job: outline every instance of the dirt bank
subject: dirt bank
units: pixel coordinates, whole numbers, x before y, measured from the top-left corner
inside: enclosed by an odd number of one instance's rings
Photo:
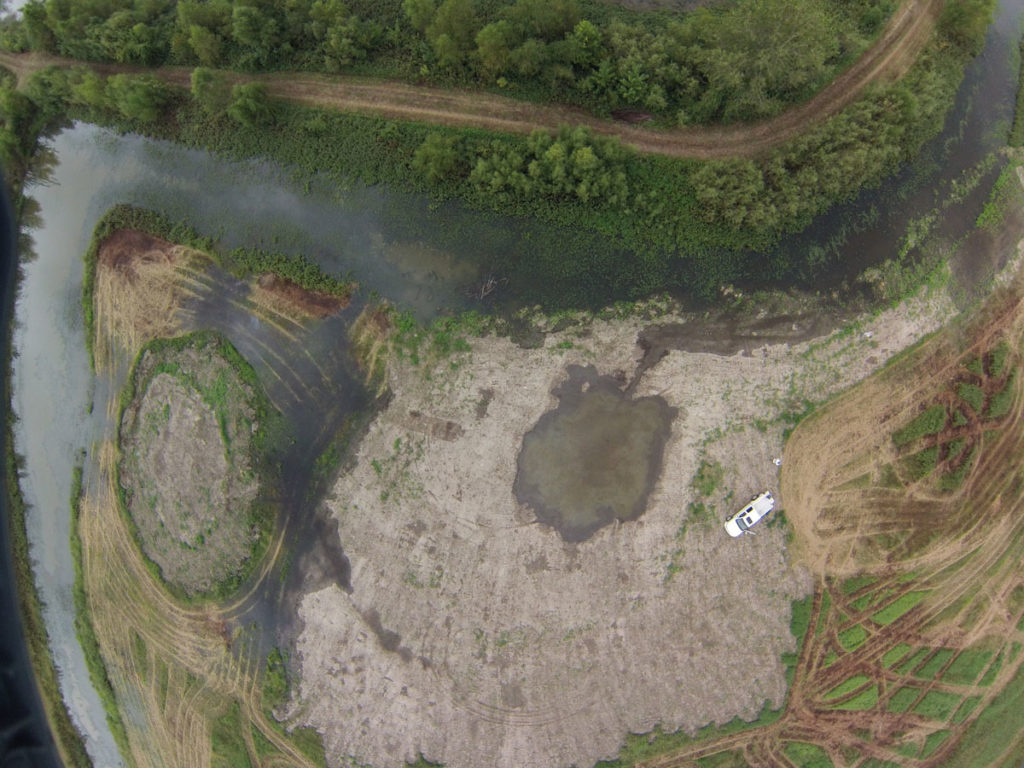
[[[322,732],[333,766],[350,757],[384,768],[422,755],[451,767],[588,765],[615,754],[627,732],[685,728],[755,716],[766,700],[779,706],[786,688],[779,654],[792,648],[788,602],[811,588],[807,572],[791,565],[782,528],[762,527],[757,536],[731,540],[719,520],[749,496],[766,488],[778,494],[778,466],[787,414],[838,391],[878,369],[888,357],[948,320],[955,311],[949,295],[943,292],[921,297],[823,338],[799,340],[809,318],[796,316],[764,342],[739,344],[732,355],[688,350],[638,319],[594,322],[547,336],[543,348],[526,350],[503,338],[475,339],[470,353],[439,361],[430,371],[397,362],[388,373],[393,398],[360,445],[357,466],[338,481],[329,502],[352,567],[350,594],[332,586],[306,595],[298,609],[305,627],[297,642],[301,694],[293,714]],[[637,397],[658,395],[677,411],[665,449],[662,474],[640,519],[603,528],[586,541],[569,544],[513,497],[512,488],[523,437],[556,402],[553,392],[565,381],[569,364],[594,365],[600,374],[614,376]],[[721,463],[724,478],[706,499],[699,499],[690,481],[704,459]],[[657,322],[680,333],[699,319],[672,315]],[[441,437],[420,425],[436,421],[457,425]],[[691,514],[690,505],[700,500],[712,514]],[[644,356],[655,338],[659,348],[656,361]]]

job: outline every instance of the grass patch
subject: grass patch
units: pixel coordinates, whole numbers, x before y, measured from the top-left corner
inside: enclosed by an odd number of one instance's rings
[[[904,594],[888,605],[879,611],[872,615],[872,621],[883,626],[887,626],[918,605],[927,593],[927,591],[913,591]]]
[[[900,665],[897,671],[899,674],[904,675],[908,674],[920,664],[930,651],[930,648],[920,648],[912,657]]]
[[[975,413],[980,414],[984,408],[985,395],[983,390],[980,386],[967,382],[961,382],[957,384],[956,390],[958,397],[966,403]]]
[[[932,690],[926,693],[922,700],[914,707],[914,713],[925,717],[944,722],[950,718],[962,701],[962,697],[948,692]]]
[[[906,656],[907,653],[911,650],[912,646],[902,642],[885,652],[881,658],[881,663],[884,668],[888,668]]]
[[[731,750],[719,753],[700,758],[696,762],[697,768],[750,768],[749,764],[744,757],[742,751],[736,750]]]
[[[799,768],[833,768],[833,764],[828,755],[821,747],[810,743],[793,741],[786,744],[783,750],[786,756]]]
[[[879,696],[878,684],[872,685],[846,701],[833,706],[834,709],[850,711],[861,711],[868,710],[874,707],[878,700]]]
[[[704,459],[701,463],[699,468],[692,481],[692,485],[697,492],[702,496],[709,497],[713,494],[723,480],[724,474],[724,470],[720,463],[716,461],[711,461]]]
[[[890,463],[886,463],[881,470],[878,485],[883,488],[897,489],[903,487],[903,483],[900,479],[895,467]]]
[[[892,713],[901,713],[906,712],[917,699],[920,694],[920,689],[911,686],[907,686],[896,691],[889,700],[887,710]]]
[[[825,589],[823,592],[819,614],[815,629],[815,636],[820,635],[825,625],[831,605],[831,598],[829,590]]]
[[[236,700],[225,714],[213,721],[210,733],[212,751],[210,768],[253,768],[242,730],[243,726],[239,705]]]
[[[939,479],[939,486],[942,491],[954,491],[960,487],[972,468],[977,454],[977,446],[973,446],[967,456],[963,458],[959,466],[954,470],[944,473]]]
[[[988,374],[993,377],[1000,377],[1007,369],[1007,363],[1010,351],[1010,347],[1005,341],[1001,341],[991,350],[987,357],[987,364],[986,366]]]
[[[1024,665],[1006,686],[978,716],[974,722],[967,728],[954,751],[943,761],[943,768],[985,768],[996,765],[1019,766],[1024,759]],[[967,715],[961,716],[958,710],[957,717],[965,719]],[[1002,762],[996,763],[1001,756]]]
[[[993,650],[969,649],[960,652],[941,678],[946,682],[963,685],[968,685],[973,683],[983,671],[993,655]]]
[[[905,426],[892,434],[892,439],[896,446],[901,447],[908,444],[921,437],[939,432],[945,425],[947,418],[946,410],[944,405],[935,405],[925,410]]]
[[[961,705],[953,716],[950,721],[953,725],[961,723],[968,718],[980,701],[980,697],[976,696],[965,698]]]
[[[73,595],[76,635],[82,648],[91,681],[101,701],[110,730],[122,756],[131,755],[127,733],[93,626],[85,585],[82,544],[78,531],[80,509],[77,494],[71,507],[70,526],[71,552],[74,572]],[[81,488],[81,467],[78,466],[72,487]]]
[[[877,578],[866,574],[862,574],[843,581],[840,588],[842,593],[848,596],[861,589],[877,582]]]
[[[1003,664],[1004,658],[1004,652],[1000,651],[996,658],[989,667],[982,678],[978,683],[978,685],[987,687],[993,683]]]
[[[1014,117],[1007,143],[1012,147],[1019,147],[1024,146],[1024,63],[1019,63],[1019,68],[1018,83],[1015,104]],[[1020,44],[1019,59],[1024,62],[1024,39]]]
[[[903,458],[899,462],[900,468],[910,482],[921,480],[934,470],[938,462],[939,446],[933,446]]]
[[[1006,384],[1003,389],[992,395],[985,413],[985,419],[998,419],[1008,414],[1013,405],[1015,390],[1015,375],[1011,374],[1007,379]]]
[[[955,651],[947,648],[943,648],[936,651],[928,660],[915,674],[915,676],[924,679],[930,679],[935,678],[946,664],[952,657]]]
[[[923,747],[920,754],[920,758],[924,759],[930,756],[947,738],[951,733],[947,730],[942,730],[931,733],[927,736]]]
[[[868,637],[868,632],[862,625],[858,624],[851,627],[839,633],[838,636],[839,642],[845,651],[850,652],[861,646],[865,642]]]
[[[824,700],[832,700],[840,698],[854,691],[862,686],[871,679],[864,675],[856,675],[849,678],[836,686],[824,695]]]
[[[630,734],[626,736],[625,743],[616,759],[597,762],[593,768],[631,768],[637,763],[674,750],[680,749],[702,742],[720,738],[751,729],[758,728],[776,722],[782,714],[783,708],[775,710],[769,708],[769,702],[765,701],[761,711],[754,721],[745,721],[737,717],[721,726],[711,724],[699,729],[692,737],[681,730],[666,733],[658,725],[648,734]]]

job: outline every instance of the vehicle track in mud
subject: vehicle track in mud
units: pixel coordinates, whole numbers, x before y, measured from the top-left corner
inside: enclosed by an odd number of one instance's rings
[[[971,324],[947,328],[802,422],[786,445],[780,499],[797,533],[797,554],[817,575],[807,634],[782,716],[774,723],[695,744],[638,764],[648,768],[691,767],[699,758],[731,750],[740,751],[750,765],[797,766],[786,747],[796,741],[817,746],[837,765],[857,766],[869,759],[932,768],[945,765],[965,732],[1024,664],[1024,603],[1011,608],[1011,594],[1024,588],[1024,476],[1017,463],[1024,450],[1024,355],[1024,276],[1018,274],[1009,288],[994,296]],[[960,488],[941,491],[933,474],[895,488],[880,487],[880,467],[897,456],[891,436],[926,407],[939,402],[951,409],[950,389],[963,378],[968,360],[985,358],[999,341],[1007,342],[1016,377],[999,376],[992,381],[1013,386],[1013,406],[1005,416],[984,423],[982,413],[971,413],[961,432],[976,436],[981,453]],[[984,647],[990,654],[971,679],[948,677],[953,664]],[[957,703],[943,717],[928,708],[938,699]],[[940,436],[918,437],[912,447],[936,444]],[[977,702],[968,716],[952,716],[972,698]],[[871,478],[862,488],[850,482],[864,476]],[[915,531],[932,530],[935,536],[915,535]],[[885,609],[898,615],[889,621]]]
[[[930,39],[943,4],[942,0],[903,0],[875,43],[815,96],[773,118],[750,124],[657,130],[599,118],[579,108],[529,103],[491,93],[413,85],[392,80],[320,75],[292,72],[253,76],[229,73],[232,83],[263,81],[272,96],[298,103],[403,120],[521,134],[539,129],[552,130],[561,124],[584,125],[599,134],[619,137],[622,142],[644,153],[684,158],[705,159],[759,155],[804,133],[852,104],[873,82],[903,77]],[[13,54],[0,51],[0,64],[14,72],[20,81],[33,72],[51,65],[80,67],[83,62],[40,54]],[[146,68],[111,64],[90,64],[92,68],[103,74],[153,72],[172,85],[189,88],[190,68],[181,67]]]

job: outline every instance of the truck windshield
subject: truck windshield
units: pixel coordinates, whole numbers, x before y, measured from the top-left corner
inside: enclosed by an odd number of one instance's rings
[[[741,531],[747,529],[748,527],[743,516],[736,519],[737,525]]]

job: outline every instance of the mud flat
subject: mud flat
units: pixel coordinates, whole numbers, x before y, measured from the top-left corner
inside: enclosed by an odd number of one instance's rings
[[[756,716],[766,702],[779,707],[787,690],[780,655],[796,648],[789,629],[790,601],[811,591],[809,572],[791,563],[783,527],[762,526],[757,535],[730,540],[719,521],[757,491],[779,492],[777,464],[789,413],[837,392],[880,368],[888,358],[957,314],[946,291],[936,290],[817,339],[815,317],[796,313],[773,326],[756,310],[751,323],[693,352],[662,334],[652,358],[650,320],[590,321],[547,336],[541,349],[524,349],[505,338],[474,339],[471,352],[419,367],[394,359],[387,375],[393,398],[362,440],[355,468],[338,479],[328,503],[339,524],[341,542],[352,566],[350,593],[333,586],[305,595],[298,611],[304,626],[295,648],[302,679],[290,715],[322,732],[331,765],[353,760],[383,768],[423,757],[456,768],[483,766],[587,766],[617,753],[627,732],[685,729]],[[569,542],[516,499],[513,488],[524,437],[557,402],[572,365],[593,365],[599,375],[617,378],[633,398],[660,397],[674,413],[657,480],[639,518],[602,527],[585,541]],[[722,482],[701,497],[690,482],[704,460],[722,465]],[[694,317],[667,315],[654,322],[684,337],[701,330]]]

